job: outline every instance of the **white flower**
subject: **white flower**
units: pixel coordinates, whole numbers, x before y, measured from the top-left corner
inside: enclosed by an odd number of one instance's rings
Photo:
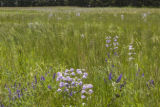
[[[82,95],[83,94],[87,92],[84,90],[81,91]]]
[[[93,90],[91,89],[89,89],[89,93],[92,94],[93,92]]]
[[[73,72],[70,74],[73,76],[75,76],[75,73]]]
[[[129,50],[133,50],[134,49],[132,45],[129,45]]]
[[[76,72],[79,74],[82,74],[82,71],[79,69],[78,68]]]
[[[82,95],[81,98],[83,99],[87,96]]]
[[[59,89],[56,91],[59,92],[63,90]]]

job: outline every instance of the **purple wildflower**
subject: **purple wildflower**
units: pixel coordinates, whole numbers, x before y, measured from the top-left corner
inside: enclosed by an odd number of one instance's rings
[[[142,77],[144,77],[144,73],[143,72]]]
[[[73,72],[74,70],[74,68],[71,68],[70,71]]]
[[[2,103],[0,107],[4,107],[4,105]]]
[[[48,89],[51,89],[51,87],[52,86],[48,85]]]
[[[92,94],[93,92],[93,90],[91,88],[89,91],[89,94]]]
[[[81,98],[83,99],[87,96],[82,95]]]
[[[55,79],[56,75],[56,73],[53,74],[53,79]]]
[[[110,72],[109,76],[109,80],[113,79],[112,78],[112,73]]]
[[[154,85],[154,81],[152,80],[149,81],[151,85]]]
[[[56,91],[59,92],[63,90],[59,89]]]
[[[37,79],[35,75],[34,80],[35,78],[35,84],[37,84]]]
[[[44,76],[41,76],[41,80],[45,81],[45,80]]]
[[[121,74],[116,81],[116,83],[120,82],[121,78],[122,78],[122,74]]]
[[[8,87],[9,95],[11,95],[11,91]]]
[[[20,97],[20,90],[17,89],[17,93],[19,99]]]
[[[70,92],[70,96],[73,96],[73,94],[74,93]]]

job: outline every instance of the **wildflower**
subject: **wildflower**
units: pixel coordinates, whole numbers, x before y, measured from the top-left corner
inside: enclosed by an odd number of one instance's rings
[[[77,69],[77,73],[80,74],[82,74],[82,71],[79,69]]]
[[[106,43],[110,43],[112,41],[110,40],[106,40]]]
[[[64,88],[64,92],[68,92],[70,90],[66,88],[65,90]]]
[[[107,43],[106,45],[107,49],[109,46]]]
[[[64,75],[65,76],[69,75],[69,74],[65,72]]]
[[[86,36],[83,34],[81,34],[81,37],[84,38]]]
[[[114,47],[114,49],[118,49],[118,47]]]
[[[64,82],[60,82],[59,87],[61,88],[65,85]]]
[[[72,68],[69,70],[72,72],[75,70]]]
[[[124,15],[122,13],[121,18],[121,20],[124,20]]]
[[[73,72],[70,74],[73,76],[75,76],[75,73]]]
[[[70,92],[70,96],[73,96],[73,94],[74,93]]]
[[[37,79],[35,75],[34,80],[35,78],[35,84],[37,84]]]
[[[85,103],[82,103],[82,106],[85,106]]]
[[[63,75],[62,74],[61,72],[57,72],[57,76],[59,77]]]
[[[17,93],[19,99],[20,97],[20,90],[17,89]]]
[[[82,89],[85,90],[86,89],[93,88],[93,85],[91,84],[84,84]]]
[[[68,73],[70,71],[67,69],[66,68],[65,73]]]
[[[57,92],[61,92],[63,90],[59,89],[58,88]]]
[[[66,77],[66,81],[72,81],[73,79],[68,76]]]
[[[116,82],[116,83],[120,82],[120,81],[122,77],[122,73],[118,78]]]
[[[81,91],[82,95],[83,94],[87,92],[84,90]]]
[[[154,85],[154,81],[152,80],[149,81],[151,85]]]
[[[142,77],[144,77],[144,73],[143,72]]]
[[[67,88],[69,84],[68,83],[64,83],[64,84]]]
[[[87,96],[82,95],[81,98],[83,99]]]
[[[81,78],[87,78],[88,74],[89,73],[84,73],[83,77]]]
[[[9,95],[11,95],[11,91],[9,87],[8,89],[9,93]]]
[[[110,72],[109,76],[109,80],[113,79],[112,78],[112,73]]]
[[[45,80],[44,76],[41,76],[41,80],[45,81]]]
[[[73,87],[75,84],[74,80],[71,84]]]
[[[88,74],[88,73],[84,73],[84,74],[87,78]]]
[[[134,50],[133,46],[130,44],[129,46],[129,50]]]
[[[53,74],[53,79],[55,79],[56,75],[56,73]]]
[[[79,83],[80,86],[83,84],[81,80]]]
[[[51,89],[51,87],[52,86],[48,85],[48,89]]]
[[[133,60],[134,58],[133,57],[129,57],[129,61]]]
[[[93,90],[91,89],[89,89],[89,94],[92,94],[93,92]]]
[[[76,16],[80,16],[80,15],[79,11],[77,14],[76,12]]]

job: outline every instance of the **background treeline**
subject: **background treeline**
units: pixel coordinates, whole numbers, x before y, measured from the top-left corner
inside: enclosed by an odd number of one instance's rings
[[[12,6],[10,7],[17,6],[76,6],[93,7],[98,6],[102,7],[107,6],[120,6],[118,7],[125,6],[129,6],[144,7],[142,6],[149,7],[160,7],[160,0],[0,0],[0,6]]]

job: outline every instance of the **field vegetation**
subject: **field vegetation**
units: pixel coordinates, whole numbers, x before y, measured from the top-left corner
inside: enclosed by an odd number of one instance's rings
[[[82,107],[118,107],[122,106],[145,107],[158,107],[160,104],[160,27],[160,9],[152,8],[88,8],[66,7],[38,7],[34,8],[0,8],[0,107]],[[62,85],[60,82],[61,73],[64,75],[69,72],[73,72],[77,73],[76,76],[63,81],[71,85],[74,79],[80,78],[81,84],[74,88]],[[83,93],[85,86],[89,89],[89,93]],[[87,86],[83,84],[91,84]],[[65,91],[66,87],[69,91]],[[75,92],[74,94],[70,92]]]

